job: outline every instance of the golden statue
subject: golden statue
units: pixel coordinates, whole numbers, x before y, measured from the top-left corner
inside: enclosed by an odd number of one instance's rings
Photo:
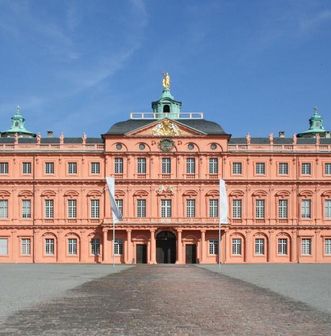
[[[168,73],[164,73],[163,76],[162,84],[164,89],[169,90],[170,88],[170,75]]]
[[[180,130],[176,124],[167,119],[165,119],[160,122],[162,123],[157,124],[152,130],[153,135],[162,136],[177,136],[181,134]]]

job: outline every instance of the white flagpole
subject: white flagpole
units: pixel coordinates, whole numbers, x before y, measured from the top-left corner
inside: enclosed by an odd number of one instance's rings
[[[222,178],[219,181],[219,229],[218,236],[219,234],[218,243],[219,241],[218,252],[219,256],[218,261],[218,265],[220,270],[221,258],[221,229],[222,223],[227,224],[228,222],[228,204],[226,188],[225,182]]]

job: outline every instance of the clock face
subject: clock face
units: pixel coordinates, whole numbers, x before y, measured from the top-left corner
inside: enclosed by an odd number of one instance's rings
[[[169,139],[165,139],[161,140],[159,145],[162,152],[170,152],[174,145],[173,141]]]

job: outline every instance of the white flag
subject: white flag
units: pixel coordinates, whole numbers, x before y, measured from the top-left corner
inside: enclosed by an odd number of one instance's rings
[[[219,184],[219,192],[220,198],[219,205],[220,223],[228,224],[228,202],[226,188],[225,181],[222,179],[220,179]]]
[[[114,197],[115,191],[115,179],[112,177],[106,177],[106,179],[110,196],[111,207],[113,215],[113,218],[118,221],[121,220],[122,220],[122,216],[121,212],[118,207]]]

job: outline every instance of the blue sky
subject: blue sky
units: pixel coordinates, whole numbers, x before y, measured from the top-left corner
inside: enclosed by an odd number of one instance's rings
[[[98,136],[106,131],[114,122],[127,119],[132,111],[151,111],[150,102],[160,97],[162,72],[167,71],[171,74],[173,96],[183,102],[183,111],[204,112],[207,119],[219,122],[226,131],[236,136],[243,136],[248,132],[253,136],[264,136],[284,130],[288,136],[306,129],[313,107],[317,105],[323,117],[326,128],[331,129],[331,1],[323,0],[249,0],[157,0],[104,0],[87,1],[53,0],[0,0],[0,100],[1,130],[7,129],[17,104],[21,105],[28,129],[45,134],[47,130],[53,130],[58,135],[62,132],[67,136],[79,136],[85,131],[88,136]]]

